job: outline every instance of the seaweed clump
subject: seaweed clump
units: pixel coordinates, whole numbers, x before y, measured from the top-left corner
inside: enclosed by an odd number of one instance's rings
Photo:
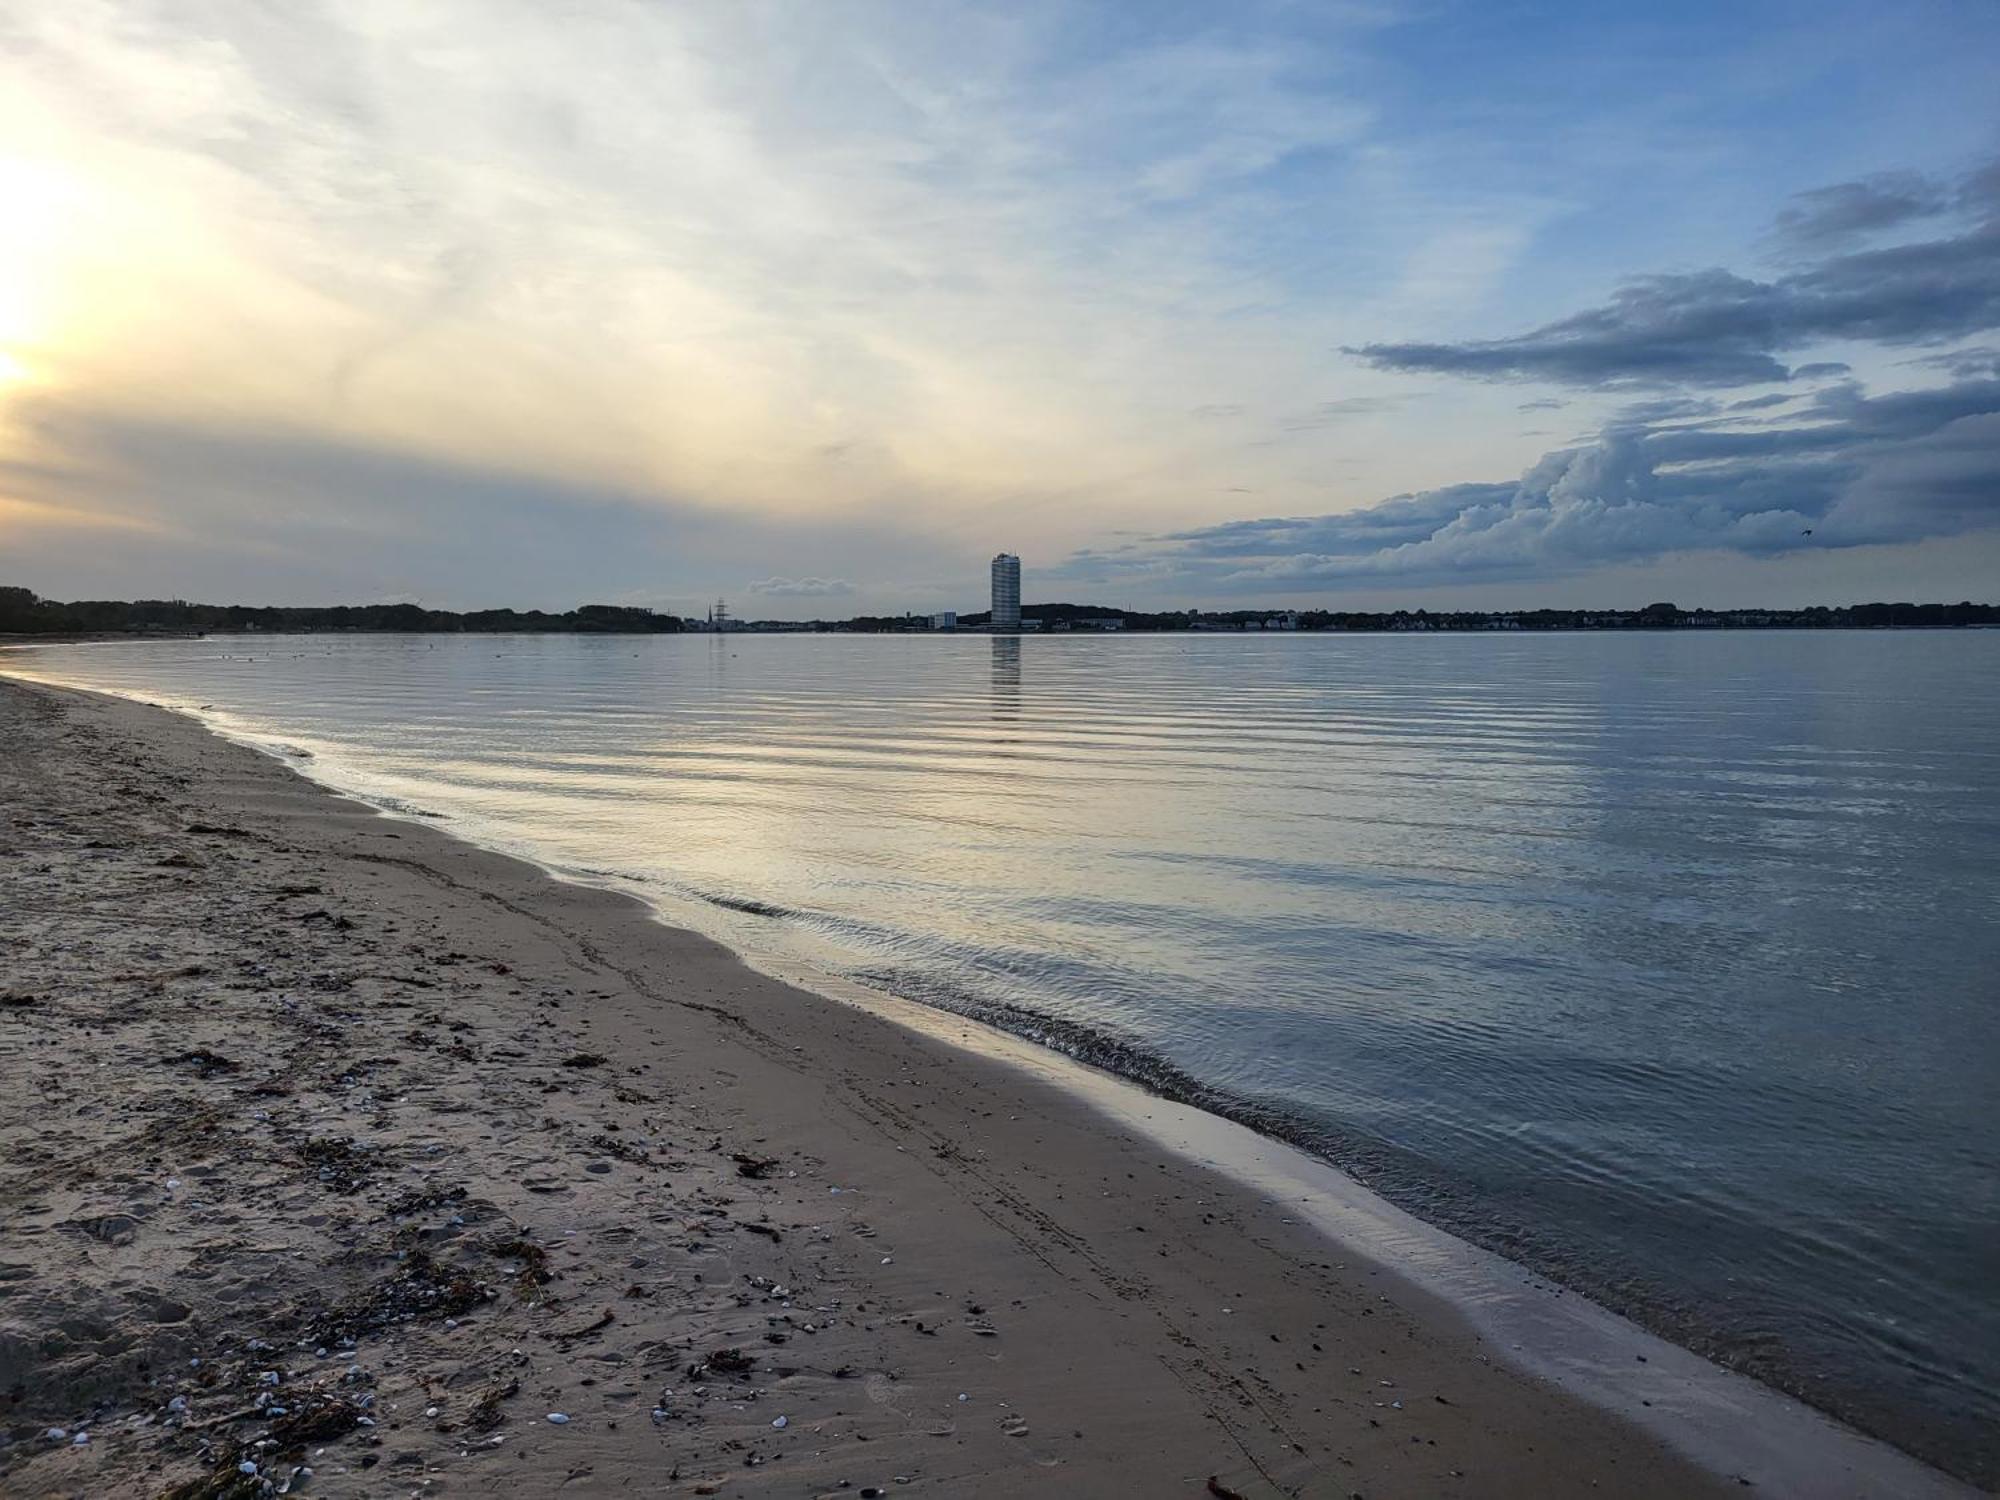
[[[482,1248],[490,1255],[505,1260],[520,1262],[519,1270],[514,1273],[519,1290],[529,1292],[552,1281],[554,1277],[546,1251],[528,1239],[518,1237],[487,1242]]]
[[[330,1394],[316,1393],[306,1396],[271,1426],[262,1438],[231,1443],[213,1452],[211,1471],[163,1491],[158,1500],[258,1500],[271,1492],[273,1464],[303,1461],[308,1444],[327,1442],[345,1435],[360,1425],[364,1414],[353,1402]],[[254,1466],[248,1472],[242,1467],[247,1460]]]
[[[444,1266],[424,1250],[409,1250],[395,1273],[338,1307],[321,1314],[311,1325],[312,1336],[321,1343],[332,1343],[381,1331],[397,1323],[459,1315],[478,1306],[495,1295],[489,1286],[462,1269]]]

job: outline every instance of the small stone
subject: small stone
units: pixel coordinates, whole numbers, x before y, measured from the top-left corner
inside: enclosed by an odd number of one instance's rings
[[[571,1419],[566,1413],[552,1412],[547,1415],[546,1421],[555,1425],[567,1425]]]
[[[781,1414],[769,1424],[775,1429],[783,1430],[789,1426],[789,1418]]]

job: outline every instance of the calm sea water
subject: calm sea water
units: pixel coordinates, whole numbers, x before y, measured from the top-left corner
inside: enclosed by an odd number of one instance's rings
[[[310,752],[313,772],[565,870],[639,883],[669,916],[751,949],[997,1021],[1257,1123],[1327,1154],[1408,1207],[1573,1284],[1720,1359],[1782,1384],[1990,1483],[2000,1468],[2000,633],[1419,636],[258,638],[0,651],[0,667],[202,708],[234,730]]]

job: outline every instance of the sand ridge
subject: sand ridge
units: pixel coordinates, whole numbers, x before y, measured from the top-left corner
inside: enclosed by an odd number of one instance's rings
[[[1247,1496],[1685,1496],[1746,1490],[1670,1455],[1652,1438],[1497,1362],[1449,1311],[1288,1220],[1279,1205],[1119,1131],[1054,1088],[754,973],[712,942],[658,924],[640,907],[340,799],[182,717],[91,695],[0,683],[0,1380],[6,1415],[0,1486],[6,1494],[542,1494]]]

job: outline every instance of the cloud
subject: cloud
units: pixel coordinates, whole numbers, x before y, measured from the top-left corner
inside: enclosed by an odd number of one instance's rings
[[[1955,204],[1963,212],[1990,217],[2000,213],[2000,157],[1996,157],[1966,175],[1960,182],[1955,198]]]
[[[696,611],[724,583],[794,559],[816,562],[832,576],[769,579],[771,597],[825,597],[854,589],[855,570],[869,565],[911,576],[951,576],[955,560],[935,543],[892,520],[862,524],[838,516],[798,518],[777,538],[762,520],[670,491],[611,487],[580,476],[540,475],[325,437],[310,431],[220,423],[202,428],[41,397],[16,401],[11,420],[34,438],[31,458],[0,457],[0,559],[6,573],[54,597],[184,596],[224,602],[313,602],[408,597],[450,607],[563,607],[605,598]],[[965,589],[983,588],[983,573],[964,566]]]
[[[1614,430],[1641,430],[1662,424],[1692,421],[1714,415],[1720,408],[1714,400],[1684,396],[1668,396],[1629,404],[1619,409],[1607,425]]]
[[[0,392],[0,460],[9,461],[0,555],[43,590],[378,597],[404,584],[439,600],[565,604],[653,589],[690,606],[744,582],[853,587],[857,608],[967,605],[996,547],[1040,559],[1261,510],[1317,512],[1406,488],[1426,493],[1350,526],[1356,547],[1419,545],[1495,486],[1431,487],[1514,470],[1520,455],[1592,430],[1580,404],[1525,441],[1504,399],[1386,405],[1418,383],[1363,370],[1329,383],[1326,351],[1364,338],[1511,333],[1584,304],[1495,313],[1548,279],[1607,289],[1634,266],[1604,259],[1635,242],[1673,244],[1676,269],[1727,263],[1736,185],[1789,167],[1782,143],[1721,110],[1741,41],[1690,26],[1685,48],[1652,48],[1601,111],[1547,85],[1576,71],[1535,37],[1509,35],[1533,68],[1458,48],[1462,77],[1421,63],[1452,25],[1376,4],[1203,6],[876,0],[707,6],[608,0],[428,0],[423,6],[273,6],[262,0],[77,0],[17,8],[0,27],[0,202],[0,341],[28,372]],[[1798,308],[1881,343],[1859,312],[1893,282],[1932,307],[1950,268],[1866,262],[1852,253],[1924,235],[1946,244],[1994,205],[1999,175],[1954,184],[1948,209],[1880,227],[1896,190],[1845,155],[1828,173],[1868,189],[1787,203],[1809,245],[1780,268],[1713,284],[1664,280],[1554,343],[1580,383],[1715,385],[1791,369],[1802,403],[1848,351],[1792,344]],[[1866,119],[1833,151],[1962,150],[1974,126],[1896,135]],[[1621,413],[1639,448],[1718,414]],[[89,416],[58,429],[15,420],[25,391]],[[1920,91],[1940,125],[1972,113],[1931,77]],[[157,531],[82,536],[82,515],[131,517]],[[1583,205],[1616,233],[1543,234]],[[971,596],[912,597],[917,581],[958,578]],[[818,595],[770,593],[768,610],[810,612]],[[1730,342],[1735,301],[1763,323]],[[1907,330],[1974,318],[1960,302]]]
[[[1410,398],[1404,396],[1386,395],[1353,397],[1324,401],[1304,411],[1294,413],[1280,419],[1279,429],[1286,432],[1301,432],[1317,430],[1359,417],[1392,411]]]
[[[1969,529],[1967,522],[2000,523],[2000,413],[1991,412],[1957,418],[1926,439],[1893,443],[1874,459],[1827,514],[1829,534],[1843,541],[1905,541],[1919,535],[1954,535]]]
[[[1258,41],[1222,40],[1212,36],[1182,40],[1117,58],[1091,71],[1090,90],[1078,99],[1085,124],[1103,120],[1144,154],[1132,179],[1144,198],[1165,203],[1189,199],[1216,185],[1254,177],[1301,153],[1332,148],[1356,139],[1369,122],[1370,110],[1331,91],[1311,87],[1310,64],[1291,48]]]
[[[553,606],[588,596],[602,577],[606,551],[637,572],[657,571],[672,549],[714,534],[721,519],[676,497],[630,492],[327,439],[297,430],[217,426],[204,429],[39,400],[17,409],[16,419],[34,434],[37,460],[0,460],[0,486],[74,522],[46,526],[27,553],[40,576],[91,578],[106,559],[91,531],[113,525],[152,533],[145,559],[153,588],[235,600],[246,574],[280,582],[291,598],[382,597],[402,589],[479,605],[506,602]],[[534,558],[533,586],[523,589],[515,569],[521,557]]]
[[[1483,578],[1548,578],[1701,550],[1767,557],[1803,550],[1911,542],[2000,527],[2000,378],[1869,397],[1852,384],[1820,392],[1781,425],[1751,424],[1702,402],[1653,403],[1621,412],[1588,444],[1547,454],[1515,482],[1454,485],[1335,515],[1244,520],[1179,532],[1070,561],[1080,576],[1111,579],[1133,576],[1228,592],[1257,592],[1279,587],[1322,588],[1371,579],[1423,584]]]
[[[2000,377],[2000,346],[1971,346],[1934,355],[1924,356],[1909,362],[1919,367],[1941,370],[1958,379],[1969,379],[1983,377]]]
[[[1919,173],[1905,171],[1878,175],[1796,194],[1777,216],[1775,228],[1781,238],[1796,246],[1818,249],[1944,212],[1953,201],[1948,189]]]
[[[1366,16],[1259,16],[1219,29],[1193,13],[1091,18],[1088,7],[855,4],[697,7],[586,0],[555,10],[517,0],[443,0],[421,7],[280,7],[230,0],[183,8],[82,0],[0,22],[0,125],[82,206],[40,217],[7,195],[34,236],[0,236],[0,303],[70,310],[57,342],[80,387],[141,393],[151,408],[206,421],[222,410],[504,468],[588,472],[597,483],[667,485],[780,517],[837,508],[864,518],[894,489],[941,509],[1092,481],[1107,489],[1177,431],[1188,405],[1282,398],[1328,338],[1285,352],[1247,348],[1226,319],[1265,270],[1254,250],[1292,170],[1328,171],[1366,139],[1373,114],[1343,62],[1381,23]],[[34,245],[48,284],[15,274],[15,241]],[[1384,203],[1361,241],[1381,232],[1417,209]]]
[[[2000,327],[2000,215],[1992,214],[1980,173],[1961,192],[1961,200],[1984,217],[1955,234],[1925,241],[1831,255],[1774,281],[1757,281],[1720,268],[1645,277],[1623,286],[1604,304],[1519,335],[1486,341],[1370,344],[1344,350],[1380,369],[1498,379],[1537,379],[1586,388],[1689,385],[1720,387],[1779,382],[1826,373],[1820,364],[1791,369],[1777,355],[1832,340],[1897,345],[1952,341]],[[1839,195],[1851,216],[1863,211]]]
[[[767,596],[793,598],[820,598],[845,596],[855,592],[854,585],[846,580],[811,577],[795,578],[771,577],[747,583],[750,593]]]

